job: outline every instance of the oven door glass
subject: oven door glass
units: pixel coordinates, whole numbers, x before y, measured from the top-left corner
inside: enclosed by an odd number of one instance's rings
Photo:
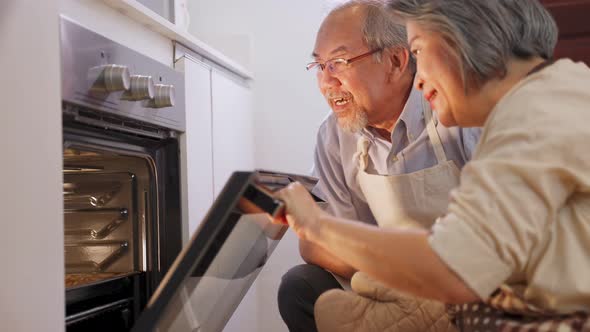
[[[273,191],[262,185],[258,172],[235,172],[228,181],[189,243],[176,260],[131,331],[221,331],[273,251],[286,230],[287,226],[272,223],[264,211],[271,213],[279,213],[281,203],[261,193]]]

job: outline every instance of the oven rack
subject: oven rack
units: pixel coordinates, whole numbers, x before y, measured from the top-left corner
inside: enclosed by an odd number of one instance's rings
[[[99,228],[82,228],[72,227],[66,222],[64,233],[67,236],[87,236],[93,239],[103,239],[109,235],[114,231],[122,224],[128,220],[129,216],[129,212],[127,208],[124,207],[120,208],[111,208],[89,209],[64,209],[64,215],[73,214],[90,214],[92,218],[98,214],[114,215],[114,216],[110,221]]]
[[[95,252],[106,252],[101,256],[105,258],[99,261],[89,260],[74,260],[70,263],[66,258],[66,269],[72,269],[97,272],[102,272],[129,250],[129,241],[118,241],[108,240],[106,241],[82,241],[65,243],[65,251],[66,257],[70,255],[82,257],[90,251]]]

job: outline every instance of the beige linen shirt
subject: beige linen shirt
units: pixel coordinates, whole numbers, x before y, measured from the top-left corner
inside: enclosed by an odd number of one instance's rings
[[[489,116],[471,162],[464,167],[458,188],[452,192],[448,213],[433,226],[430,244],[448,266],[454,271],[482,298],[487,298],[502,282],[511,285],[533,304],[539,307],[566,313],[577,310],[590,311],[590,70],[586,65],[568,60],[561,60],[527,77],[510,90],[499,102]]]

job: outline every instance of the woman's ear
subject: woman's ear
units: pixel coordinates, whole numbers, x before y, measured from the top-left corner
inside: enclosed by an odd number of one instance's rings
[[[410,53],[406,48],[400,47],[393,48],[389,48],[387,52],[384,52],[384,54],[387,58],[387,60],[390,64],[389,69],[389,76],[391,80],[395,80],[404,74],[408,66],[410,58]]]

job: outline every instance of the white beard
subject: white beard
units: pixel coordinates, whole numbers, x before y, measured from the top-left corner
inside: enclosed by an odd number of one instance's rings
[[[341,128],[345,131],[352,133],[356,133],[360,131],[368,125],[368,117],[366,111],[363,109],[357,109],[343,117],[338,117],[338,123]]]

